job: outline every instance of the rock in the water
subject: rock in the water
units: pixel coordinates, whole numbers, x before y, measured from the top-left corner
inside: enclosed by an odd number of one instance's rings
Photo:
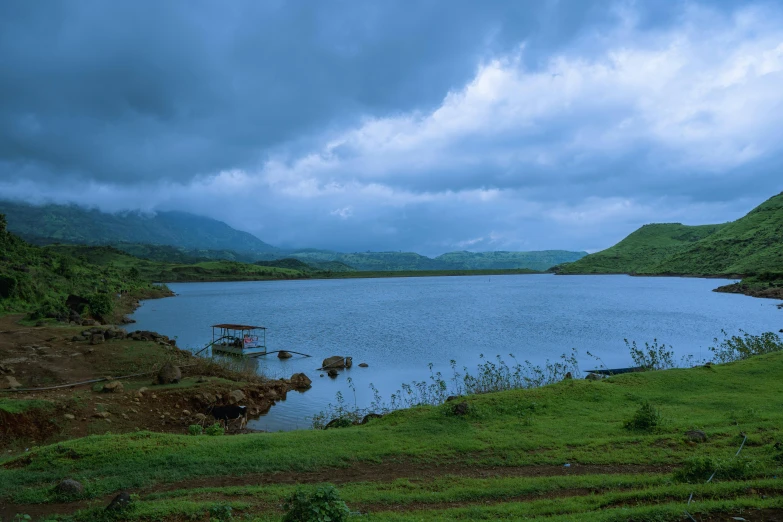
[[[290,352],[284,351],[279,351],[277,355],[278,358],[281,359],[288,359],[292,357],[292,355]]]
[[[104,335],[101,333],[96,333],[91,335],[90,340],[90,344],[94,345],[102,343],[105,341]]]
[[[363,362],[362,364],[361,362],[358,366],[363,368],[367,368],[368,366],[368,364]]]
[[[229,393],[229,403],[231,404],[235,404],[245,400],[245,395],[242,390],[234,390]]]
[[[114,380],[116,381],[111,381],[103,385],[103,392],[112,393],[120,393],[124,390],[123,386],[121,382]]]
[[[181,379],[181,371],[179,367],[166,362],[159,372],[157,376],[157,380],[158,384],[167,384],[178,383]]]
[[[129,493],[125,491],[122,491],[116,496],[106,508],[106,511],[113,512],[121,512],[130,505],[131,501],[131,497]]]
[[[79,495],[84,492],[84,488],[81,483],[75,480],[71,479],[65,479],[55,486],[55,492],[60,495],[69,496],[74,496]]]
[[[345,368],[351,368],[352,366],[352,357],[345,357],[345,364],[344,362]]]
[[[295,389],[306,389],[310,388],[312,383],[311,379],[307,377],[304,373],[296,373],[291,376],[290,381],[291,386]]]
[[[2,388],[13,389],[17,389],[23,386],[18,382],[16,378],[11,375],[7,375],[0,381],[3,385]]]
[[[364,416],[360,423],[360,424],[364,425],[365,424],[371,420],[379,418],[383,417],[382,416],[381,414],[373,413],[368,413],[368,414]]]
[[[588,373],[588,374],[585,378],[586,380],[590,380],[595,381],[601,380],[605,377],[603,375],[594,373]]]
[[[338,371],[335,369],[333,368],[328,370],[327,375],[332,378],[336,378],[338,375]]]
[[[327,358],[323,360],[322,368],[326,369],[331,368],[346,368],[346,358],[342,356],[333,356]]]
[[[692,441],[703,442],[707,440],[706,432],[699,430],[690,430],[686,431],[685,435],[687,439]]]

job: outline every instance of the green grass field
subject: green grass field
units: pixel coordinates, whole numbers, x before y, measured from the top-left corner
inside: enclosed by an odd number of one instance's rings
[[[782,428],[783,353],[778,352],[724,365],[618,375],[602,381],[566,380],[550,386],[466,397],[470,410],[465,416],[454,415],[450,404],[397,411],[364,425],[332,430],[208,437],[140,432],[123,435],[97,435],[41,448],[0,461],[0,501],[23,512],[41,513],[41,504],[63,501],[52,490],[57,481],[70,476],[85,484],[84,500],[94,499],[95,507],[82,503],[77,510],[59,503],[47,512],[73,515],[78,520],[93,520],[114,492],[125,489],[138,494],[134,509],[124,515],[126,520],[204,520],[214,506],[231,506],[235,516],[255,520],[280,520],[282,500],[300,483],[311,489],[321,483],[335,482],[348,506],[371,520],[488,520],[539,517],[549,520],[682,520],[686,509],[691,513],[726,512],[739,514],[750,508],[783,508]],[[630,431],[623,427],[646,400],[660,411],[663,423],[652,431]],[[686,440],[686,430],[702,429],[708,437],[703,443]],[[717,469],[716,477],[707,485],[708,476]]]

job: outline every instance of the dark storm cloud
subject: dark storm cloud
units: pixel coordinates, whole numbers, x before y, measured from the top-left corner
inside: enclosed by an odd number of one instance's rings
[[[709,222],[731,220],[781,188],[778,166],[783,155],[783,15],[778,3],[604,0],[498,1],[300,1],[34,2],[11,0],[0,3],[0,197],[94,204],[111,211],[128,208],[189,210],[222,219],[274,244],[348,249],[397,249],[436,253],[453,249],[601,248],[609,245],[641,224],[653,221]]]

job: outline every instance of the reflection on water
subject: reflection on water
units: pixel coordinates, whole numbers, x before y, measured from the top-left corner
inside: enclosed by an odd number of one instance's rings
[[[133,316],[138,322],[135,328],[154,330],[177,338],[179,347],[202,348],[212,339],[210,325],[223,322],[267,325],[268,350],[289,350],[312,355],[311,359],[297,355],[282,361],[274,354],[246,361],[271,378],[287,377],[302,371],[314,381],[312,389],[304,393],[293,392],[250,427],[275,431],[310,427],[308,417],[321,410],[341,392],[349,404],[370,405],[369,383],[374,384],[386,398],[404,383],[429,378],[428,362],[448,379],[451,375],[449,360],[456,360],[458,368],[475,368],[480,356],[515,355],[517,359],[541,363],[577,348],[583,370],[597,365],[585,352],[596,354],[611,368],[631,365],[624,338],[642,343],[656,339],[673,347],[678,358],[690,354],[698,358],[709,358],[708,348],[722,329],[735,334],[740,328],[754,334],[782,328],[783,316],[772,301],[710,291],[723,282],[714,279],[644,278],[621,276],[586,276],[512,275],[455,277],[215,283],[182,283],[169,285],[178,295],[173,298],[144,302]],[[353,367],[332,380],[319,370],[322,360],[331,355],[353,356]],[[347,376],[353,378],[356,394],[347,386]],[[357,366],[364,361],[369,368]]]

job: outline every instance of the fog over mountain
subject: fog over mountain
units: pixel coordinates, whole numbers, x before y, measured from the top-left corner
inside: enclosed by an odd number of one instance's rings
[[[783,4],[776,1],[655,1],[554,0],[538,2],[419,1],[271,2],[242,1],[38,2],[6,0],[0,6],[0,199],[83,204],[106,210],[183,211],[214,217],[277,246],[326,248],[345,251],[401,250],[433,255],[456,250],[597,250],[614,244],[641,225],[649,222],[719,223],[729,221],[783,189]]]

